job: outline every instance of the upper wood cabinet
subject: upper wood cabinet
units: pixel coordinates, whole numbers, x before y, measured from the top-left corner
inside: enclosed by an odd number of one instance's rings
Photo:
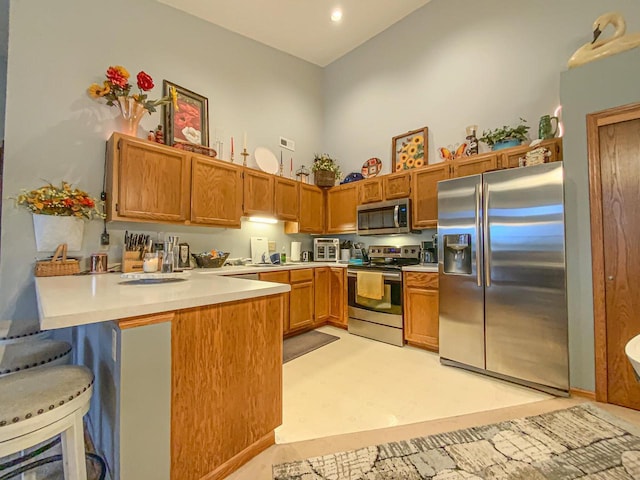
[[[404,330],[405,340],[410,344],[438,352],[439,347],[439,308],[438,285],[438,273],[406,272],[404,276]]]
[[[385,200],[390,200],[394,199],[407,198],[410,196],[411,186],[411,181],[410,172],[404,172],[402,173],[396,173],[388,175],[385,175],[381,178],[383,182],[383,191]]]
[[[199,155],[193,155],[191,162],[192,173],[191,178],[192,189],[191,194],[191,223],[240,228],[241,223],[243,190],[242,168],[229,163],[215,160]]]
[[[115,133],[110,139],[107,146],[107,219],[111,220],[183,223],[189,218],[190,202],[190,155],[179,150],[155,145],[143,140]]]
[[[331,272],[330,267],[320,267],[318,268],[314,268],[314,285],[315,305],[314,324],[324,323],[330,317],[331,301]]]
[[[478,174],[497,169],[498,167],[498,154],[493,152],[467,157],[463,157],[450,162],[452,170],[450,175],[453,177],[461,177]]]
[[[437,182],[443,180],[450,178],[449,162],[441,162],[441,163],[411,171],[412,224],[412,228],[418,229],[427,228],[436,228],[438,216],[437,201]]]
[[[327,193],[327,233],[354,233],[357,227],[356,223],[357,215],[358,182],[353,182],[331,188]]]
[[[563,158],[563,151],[562,138],[552,138],[554,139],[545,140],[539,145],[535,147],[523,146],[514,148],[506,149],[499,154],[499,168],[512,168],[520,166],[520,158],[525,156],[527,152],[531,151],[535,148],[544,147],[548,148],[551,155],[548,162],[561,161]]]
[[[274,212],[274,175],[258,171],[253,169],[244,168],[244,184],[243,211],[245,215],[258,215],[273,216]]]
[[[358,192],[358,204],[364,204],[378,202],[384,200],[383,183],[382,177],[379,177],[357,182]]]
[[[299,187],[300,183],[294,180],[279,177],[275,177],[275,215],[277,219],[288,221],[298,221],[299,215]]]
[[[299,233],[323,233],[324,229],[324,191],[314,185],[300,183],[299,187],[300,189],[299,196],[300,200],[299,204],[300,212],[298,229]]]

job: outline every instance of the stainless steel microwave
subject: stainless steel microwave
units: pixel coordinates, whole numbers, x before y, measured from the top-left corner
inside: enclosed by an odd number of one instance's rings
[[[411,216],[409,199],[394,200],[357,206],[357,234],[362,235],[390,234],[407,233],[411,232],[410,223]]]

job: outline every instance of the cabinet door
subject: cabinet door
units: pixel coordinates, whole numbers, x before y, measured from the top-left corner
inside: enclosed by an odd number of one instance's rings
[[[248,168],[244,168],[244,186],[243,209],[245,215],[259,215],[274,216],[274,176]]]
[[[279,177],[275,177],[275,217],[281,220],[298,222],[299,210],[299,182],[292,180]]]
[[[358,189],[357,182],[333,187],[327,193],[327,233],[352,233],[356,231],[356,224],[357,214],[356,210]]]
[[[409,273],[405,275],[404,298],[404,314],[405,340],[410,344],[438,352],[439,316],[439,305],[437,285],[437,273],[418,274]]]
[[[330,321],[342,326],[346,327],[347,323],[347,295],[346,290],[347,286],[346,279],[346,268],[336,267],[330,267],[330,294],[331,298],[330,307]]]
[[[437,219],[438,215],[437,202],[437,182],[449,178],[449,162],[442,162],[442,163],[416,170],[411,173],[412,223],[412,228],[418,229],[427,228],[433,228],[437,227]]]
[[[314,324],[316,325],[324,322],[330,317],[331,297],[331,271],[329,267],[314,268],[314,289],[315,301]]]
[[[259,275],[259,280],[272,282],[279,283],[289,284],[289,271],[277,271],[275,272],[261,272]],[[283,327],[283,334],[289,333],[290,329],[290,293],[286,293],[284,296]]]
[[[322,189],[313,185],[305,184],[300,184],[300,204],[299,225],[298,229],[300,233],[323,233],[324,229],[324,194]]]
[[[229,163],[213,160],[205,157],[193,155],[191,161],[192,168],[191,215],[191,222],[194,223],[236,228],[240,228],[240,218],[242,214],[242,194],[243,190],[242,169]]]
[[[453,177],[460,177],[484,173],[484,172],[497,169],[498,167],[498,155],[494,153],[488,153],[490,154],[474,155],[473,157],[458,159],[451,162],[453,169]]]
[[[410,178],[410,172],[400,173],[382,176],[384,196],[385,200],[390,200],[394,199],[407,198],[410,196],[410,189],[411,183]]]
[[[378,202],[384,200],[382,178],[376,178],[356,183],[359,193],[358,204],[364,204]]]
[[[500,155],[500,168],[512,168],[520,166],[520,158],[525,156],[527,152],[528,152],[534,149],[526,145],[525,147],[517,147],[503,150]],[[543,147],[548,148],[550,153],[549,162],[557,161],[561,161],[563,157],[562,154],[562,138],[556,138],[542,141],[541,144],[535,148]]]
[[[291,284],[290,301],[290,315],[289,324],[291,332],[292,331],[313,325],[314,307],[314,288],[313,281],[296,283]]]
[[[123,217],[172,222],[183,222],[189,218],[190,188],[189,156],[185,153],[170,147],[154,145],[152,143],[130,137],[119,137],[119,151],[117,185],[112,191],[117,191],[118,202],[117,207],[118,215]]]

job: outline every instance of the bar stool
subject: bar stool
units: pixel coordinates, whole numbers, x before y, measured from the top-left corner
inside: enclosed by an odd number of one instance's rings
[[[45,366],[51,366],[68,364],[70,360],[72,348],[68,342],[52,340],[44,340],[26,341],[7,343],[0,343],[0,377],[29,369]]]
[[[17,343],[25,341],[40,340],[50,336],[50,331],[40,331],[38,320],[0,320],[0,344]]]
[[[3,376],[0,380],[0,458],[29,448],[61,434],[62,446],[62,456],[65,480],[86,480],[86,472],[83,423],[83,417],[88,411],[93,388],[94,377],[91,371],[84,366],[70,365],[35,368]]]

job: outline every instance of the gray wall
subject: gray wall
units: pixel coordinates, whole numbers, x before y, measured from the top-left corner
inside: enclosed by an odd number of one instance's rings
[[[570,339],[571,387],[594,390],[592,297],[584,114],[590,111],[639,99],[637,58],[630,54],[565,73],[567,60],[577,48],[592,38],[592,22],[604,12],[618,10],[626,17],[628,32],[640,31],[640,3],[634,0],[538,0],[531,2],[508,2],[501,0],[434,0],[325,69],[325,126],[324,149],[338,159],[344,172],[359,171],[364,161],[373,156],[381,158],[386,172],[391,170],[390,142],[393,136],[425,125],[429,127],[429,163],[440,162],[435,149],[464,140],[466,124],[478,124],[480,131],[517,121],[520,116],[529,121],[533,138],[537,137],[538,118],[553,111],[560,102],[560,86],[562,77],[562,101],[567,131],[565,137],[568,288]]]
[[[640,76],[640,50],[636,49],[561,73],[561,93],[566,129],[564,145],[565,165],[567,181],[565,188],[566,203],[568,288],[572,385],[591,390],[595,389],[594,366],[593,304],[588,169],[586,126],[586,115],[609,108],[640,101],[640,91],[637,80]]]
[[[153,77],[156,85],[149,98],[161,97],[162,80],[167,79],[209,98],[210,138],[222,130],[227,153],[231,135],[239,148],[243,132],[247,132],[250,152],[262,145],[276,151],[280,135],[296,141],[294,168],[308,161],[321,146],[322,117],[322,70],[316,66],[208,23],[152,0],[114,0],[109,3],[109,12],[121,12],[116,15],[104,13],[104,3],[94,1],[57,0],[53,9],[47,0],[11,0],[5,141],[6,145],[0,274],[0,318],[20,319],[37,316],[32,269],[36,254],[31,215],[22,209],[16,209],[8,197],[43,184],[43,180],[57,183],[64,179],[97,196],[102,188],[105,142],[115,127],[116,110],[90,99],[85,92],[90,83],[100,81],[109,65],[124,65],[134,76],[143,69]],[[213,228],[197,228],[189,232],[196,249],[231,249],[234,256],[246,256],[249,251],[249,235]],[[82,255],[99,250],[100,221],[86,224]],[[143,230],[143,226],[114,225],[113,246],[109,253],[111,260],[118,260],[120,249],[117,245],[125,228]],[[142,129],[147,131],[160,124],[160,113],[144,118]],[[272,235],[284,243],[297,238],[284,236],[281,226]]]
[[[9,0],[0,0],[0,144],[4,137],[5,111],[6,87],[7,65],[8,37],[9,19]]]

